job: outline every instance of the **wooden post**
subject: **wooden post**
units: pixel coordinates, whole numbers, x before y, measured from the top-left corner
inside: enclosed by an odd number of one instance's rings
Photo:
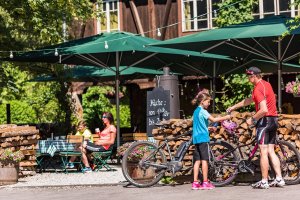
[[[141,21],[137,10],[136,6],[134,2],[134,0],[129,0],[130,7],[132,11],[133,15],[133,17],[137,25],[138,33],[142,35],[143,36],[145,36]]]
[[[83,120],[83,108],[77,93],[76,92],[72,92],[71,94],[72,104],[74,105],[75,109],[75,113],[74,113],[76,117],[80,120]]]
[[[11,115],[10,104],[6,104],[6,114],[7,124],[11,124]]]
[[[153,38],[157,38],[157,32],[155,31],[157,28],[156,22],[156,18],[155,7],[154,0],[148,0],[148,4],[149,16],[149,26],[151,30],[155,30],[154,31],[150,31],[149,33],[149,37]]]
[[[171,8],[172,6],[172,0],[167,0],[165,15],[163,20],[163,24],[162,27],[164,28],[161,28],[161,40],[165,40],[166,33],[168,22],[169,17]]]

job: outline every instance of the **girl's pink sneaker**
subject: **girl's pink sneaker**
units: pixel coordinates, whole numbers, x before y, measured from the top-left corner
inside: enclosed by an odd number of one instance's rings
[[[208,182],[203,182],[200,186],[200,188],[198,189],[205,190],[210,190],[215,188],[215,187],[212,183]]]
[[[201,186],[199,182],[193,182],[192,185],[192,190],[199,190],[200,186]]]

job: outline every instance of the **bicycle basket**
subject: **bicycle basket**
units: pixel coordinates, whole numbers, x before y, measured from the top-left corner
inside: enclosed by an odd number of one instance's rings
[[[233,133],[235,132],[237,127],[238,127],[236,123],[230,120],[224,120],[222,123],[222,127],[229,133]]]

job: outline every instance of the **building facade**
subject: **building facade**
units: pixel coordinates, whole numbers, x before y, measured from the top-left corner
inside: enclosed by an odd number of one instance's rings
[[[94,20],[94,30],[93,34],[97,34],[103,32],[109,32],[118,30],[141,34],[153,38],[163,40],[177,37],[196,32],[211,29],[216,27],[214,20],[217,16],[219,7],[216,5],[222,2],[222,0],[103,0],[102,5],[96,5],[96,9],[99,9],[103,17]],[[283,15],[293,17],[300,15],[299,7],[294,5],[293,4],[295,0],[258,0],[258,4],[253,9],[253,15],[255,19],[262,18],[271,15]]]

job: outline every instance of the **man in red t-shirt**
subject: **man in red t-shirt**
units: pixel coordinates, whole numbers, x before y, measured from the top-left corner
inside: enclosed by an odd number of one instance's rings
[[[278,127],[278,121],[275,95],[273,91],[272,87],[269,82],[263,80],[261,74],[261,70],[256,67],[251,67],[245,71],[249,80],[254,86],[252,97],[247,98],[240,102],[228,108],[226,112],[230,112],[237,109],[241,107],[247,106],[254,102],[255,104],[256,113],[250,118],[246,121],[248,125],[255,125],[257,129],[256,130],[256,139],[260,149],[260,161],[262,177],[262,180],[252,185],[253,188],[267,189],[271,186],[275,187],[283,187],[285,184],[281,174],[280,162],[274,150],[277,129]],[[269,184],[268,181],[269,159],[270,158],[273,167],[276,174],[276,179]]]

